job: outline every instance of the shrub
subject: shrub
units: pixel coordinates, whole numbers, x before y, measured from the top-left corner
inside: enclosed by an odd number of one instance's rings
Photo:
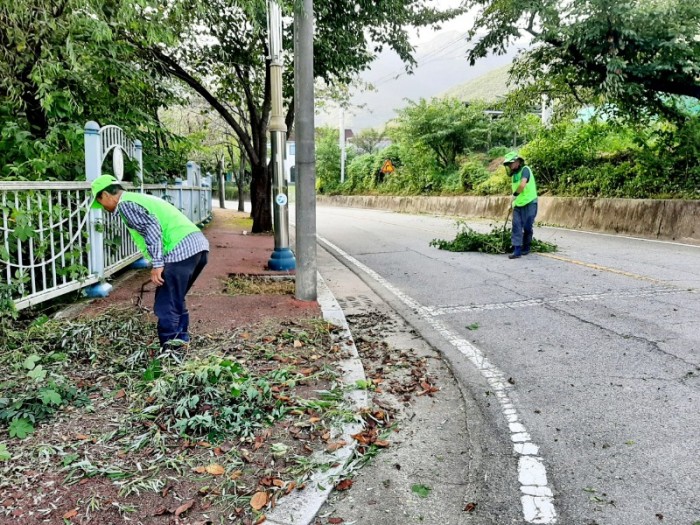
[[[480,162],[473,159],[468,159],[461,167],[459,173],[462,189],[468,191],[489,179],[490,175],[491,175],[486,167]]]

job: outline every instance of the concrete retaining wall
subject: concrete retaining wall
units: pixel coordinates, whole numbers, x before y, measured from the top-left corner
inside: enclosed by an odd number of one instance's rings
[[[614,199],[540,197],[537,221],[546,224],[589,231],[624,234],[634,236],[700,244],[700,201],[688,200]],[[487,218],[504,220],[510,203],[510,197],[500,196],[479,197],[473,196],[454,196],[436,197],[414,196],[318,196],[318,204],[325,205],[386,209],[399,212],[424,213],[470,218]]]

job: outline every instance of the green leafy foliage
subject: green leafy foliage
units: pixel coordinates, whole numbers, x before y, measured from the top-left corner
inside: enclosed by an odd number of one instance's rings
[[[22,418],[18,418],[13,420],[10,424],[8,429],[10,437],[15,437],[21,439],[26,438],[29,434],[33,433],[35,429],[28,419]]]
[[[42,316],[30,323],[18,321],[7,323],[0,358],[0,428],[6,425],[11,437],[23,438],[30,432],[27,425],[32,427],[49,420],[58,412],[68,406],[89,406],[89,388],[79,387],[73,383],[70,367],[82,363],[88,366],[101,367],[104,372],[118,372],[129,369],[133,363],[129,356],[140,354],[137,347],[147,348],[149,343],[141,316],[136,316],[115,310],[107,316],[73,321],[55,321]],[[108,340],[110,351],[99,351]]]
[[[12,455],[8,449],[6,444],[4,443],[0,443],[0,461],[6,461],[12,458]]]
[[[340,187],[340,179],[341,175],[340,158],[341,153],[338,141],[337,131],[330,128],[321,128],[316,131],[316,189],[321,193],[332,194],[338,192]]]
[[[418,102],[409,102],[408,106],[398,112],[397,127],[391,131],[392,136],[401,143],[407,145],[423,144],[431,151],[439,168],[446,169],[456,167],[457,156],[464,153],[486,148],[489,122],[481,105],[467,105],[455,99],[435,99],[428,101],[422,99]]]
[[[142,417],[155,420],[166,428],[170,428],[185,436],[200,437],[216,440],[230,433],[241,436],[251,436],[256,429],[270,424],[285,413],[285,409],[272,397],[272,386],[286,380],[288,374],[282,369],[261,377],[253,377],[238,363],[217,357],[211,357],[206,360],[187,361],[179,370],[163,370],[160,376],[149,382],[148,399],[150,403],[141,409]]]
[[[411,487],[411,491],[415,494],[422,498],[426,498],[431,494],[432,488],[426,485],[422,484],[413,484]]]
[[[688,161],[700,153],[697,146],[700,139],[700,117],[693,117],[679,124],[660,121],[644,126],[630,126],[614,122],[595,120],[587,122],[562,122],[542,132],[520,151],[533,168],[540,189],[557,195],[599,197],[629,197],[633,198],[672,197],[697,198],[700,181],[700,169],[696,163]]]
[[[118,6],[94,1],[63,0],[59,2],[44,0],[30,0],[23,2],[4,2],[0,8],[0,179],[23,180],[84,180],[83,124],[89,119],[103,124],[117,124],[142,141],[146,152],[158,152],[144,157],[147,176],[173,175],[181,171],[184,163],[174,148],[180,141],[159,122],[158,110],[180,101],[173,84],[163,81],[163,71],[133,44],[133,32],[146,27],[159,42],[168,42],[169,25],[156,20],[157,2],[120,2]],[[135,175],[135,165],[131,161],[126,168],[127,180]]]
[[[434,239],[430,242],[430,246],[438,247],[438,249],[456,252],[465,252],[470,251],[494,254],[501,254],[511,252],[513,248],[511,244],[511,230],[504,227],[495,227],[488,233],[481,233],[468,226],[464,221],[457,222],[458,232],[455,238],[451,241],[446,240]],[[554,252],[558,248],[554,244],[532,238],[531,252]]]
[[[468,55],[472,63],[492,52],[503,53],[514,40],[525,32],[532,37],[532,45],[511,70],[514,80],[522,87],[519,100],[539,104],[541,93],[547,93],[565,107],[569,103],[579,106],[582,102],[609,103],[612,110],[637,118],[658,114],[678,113],[674,108],[673,96],[700,97],[700,64],[697,60],[700,44],[696,37],[700,16],[700,4],[683,0],[652,2],[644,0],[613,2],[606,0],[576,0],[566,3],[549,0],[534,3],[527,0],[468,0],[465,7],[481,9],[468,33],[474,44]]]

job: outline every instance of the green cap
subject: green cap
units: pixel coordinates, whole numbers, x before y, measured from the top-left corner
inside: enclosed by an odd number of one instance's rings
[[[507,153],[504,160],[503,164],[506,165],[511,163],[519,159],[523,160],[522,159],[516,151],[512,151],[508,153]]]
[[[102,191],[108,187],[114,184],[121,184],[114,176],[110,175],[103,175],[95,179],[91,184],[92,194],[94,200],[91,207],[95,209],[99,209],[103,206],[96,200],[96,196]]]

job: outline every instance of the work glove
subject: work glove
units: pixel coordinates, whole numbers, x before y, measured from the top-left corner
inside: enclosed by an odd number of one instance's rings
[[[517,197],[518,196],[512,195],[511,198],[511,207],[514,208],[515,208],[515,204]]]

